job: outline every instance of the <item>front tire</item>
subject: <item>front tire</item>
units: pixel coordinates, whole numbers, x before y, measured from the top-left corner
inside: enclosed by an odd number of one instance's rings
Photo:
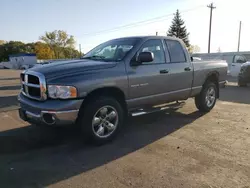
[[[124,111],[121,105],[116,99],[110,97],[106,97],[104,96],[96,99],[92,98],[91,103],[90,101],[86,103],[83,107],[83,110],[80,111],[79,118],[79,123],[81,127],[84,139],[89,142],[99,145],[105,144],[107,142],[113,140],[118,133],[123,124],[124,120]]]
[[[248,85],[239,79],[238,82],[238,86],[241,87],[246,87]]]
[[[212,110],[216,103],[217,97],[217,88],[215,84],[211,82],[207,82],[203,87],[201,92],[200,93],[200,94],[195,97],[195,104],[197,108],[199,111],[204,112],[208,112]]]

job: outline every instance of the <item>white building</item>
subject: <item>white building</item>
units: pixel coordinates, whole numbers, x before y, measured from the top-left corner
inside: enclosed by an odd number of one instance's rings
[[[36,54],[32,53],[21,53],[17,54],[9,55],[9,66],[11,66],[7,68],[18,69],[23,69],[29,66],[29,65],[33,65],[37,63],[37,61]]]

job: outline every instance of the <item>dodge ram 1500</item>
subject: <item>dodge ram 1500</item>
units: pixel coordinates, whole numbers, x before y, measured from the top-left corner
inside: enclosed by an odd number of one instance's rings
[[[123,125],[125,117],[129,114],[135,115],[139,115],[154,111],[156,110],[156,106],[163,103],[167,106],[169,102],[181,101],[193,97],[197,108],[203,112],[209,112],[214,106],[219,95],[219,88],[226,83],[227,69],[227,63],[222,61],[202,61],[192,62],[188,52],[182,41],[176,38],[156,36],[145,36],[143,37],[130,37],[111,40],[100,45],[89,52],[80,59],[53,63],[46,65],[32,68],[21,73],[21,83],[22,87],[21,92],[18,97],[20,104],[19,114],[22,119],[37,124],[42,124],[54,126],[67,125],[75,124],[81,127],[84,138],[99,143],[104,143],[114,138],[117,134]]]

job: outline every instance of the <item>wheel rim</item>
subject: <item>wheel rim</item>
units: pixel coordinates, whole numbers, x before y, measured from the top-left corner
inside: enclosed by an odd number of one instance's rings
[[[206,105],[209,107],[213,106],[214,103],[216,98],[216,93],[214,87],[209,87],[211,88],[208,88],[206,95]]]
[[[93,118],[92,123],[92,129],[94,133],[97,137],[104,138],[108,137],[116,130],[118,123],[118,114],[115,108],[111,106],[104,106],[99,109],[98,109]]]

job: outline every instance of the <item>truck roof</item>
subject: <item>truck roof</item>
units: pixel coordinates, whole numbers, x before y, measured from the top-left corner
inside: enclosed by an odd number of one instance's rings
[[[166,39],[177,40],[181,41],[179,38],[166,36],[158,36],[153,35],[149,36],[137,36],[123,37],[114,39],[114,40],[119,39]]]

